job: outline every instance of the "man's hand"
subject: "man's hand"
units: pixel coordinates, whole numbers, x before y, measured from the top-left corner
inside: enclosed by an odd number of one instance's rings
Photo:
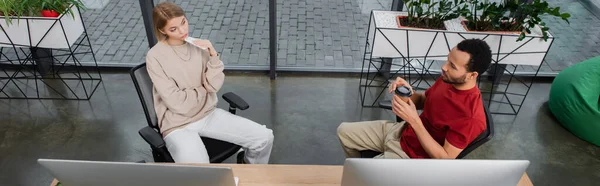
[[[217,56],[217,53],[211,42],[208,40],[204,40],[198,39],[193,41],[196,45],[202,48],[206,48],[211,56]]]
[[[409,83],[402,78],[398,77],[397,77],[395,81],[396,82],[391,83],[389,87],[389,93],[393,93],[396,89],[396,88],[401,86],[405,86],[410,88],[413,94],[414,94],[414,91]]]
[[[401,118],[405,121],[410,125],[414,127],[417,126],[422,125],[422,123],[420,119],[416,108],[415,105],[411,99],[409,99],[408,103],[403,101],[398,95],[394,95],[393,99],[392,100],[392,110],[394,114]]]

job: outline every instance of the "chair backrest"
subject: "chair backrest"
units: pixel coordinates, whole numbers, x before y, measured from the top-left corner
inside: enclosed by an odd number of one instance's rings
[[[472,151],[488,141],[492,138],[494,133],[493,120],[490,113],[489,113],[488,109],[485,105],[483,105],[486,118],[486,130],[484,131],[475,139],[458,155],[456,159],[461,159],[463,158]]]
[[[143,109],[149,126],[153,128],[158,129],[158,120],[155,112],[153,100],[153,84],[150,78],[146,67],[146,63],[141,63],[143,64],[138,65],[130,70],[130,74],[138,94],[138,96],[142,104]]]

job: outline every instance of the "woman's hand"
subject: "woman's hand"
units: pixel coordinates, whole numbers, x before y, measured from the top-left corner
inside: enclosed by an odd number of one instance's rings
[[[217,56],[217,53],[214,47],[210,41],[208,40],[193,40],[194,44],[202,48],[203,48],[207,49],[211,57]]]

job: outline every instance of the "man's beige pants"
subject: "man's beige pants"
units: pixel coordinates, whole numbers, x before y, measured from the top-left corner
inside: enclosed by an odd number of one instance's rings
[[[374,158],[396,158],[408,159],[409,157],[402,149],[400,145],[400,132],[403,128],[404,122],[397,123],[383,120],[377,121],[353,122],[352,123],[346,122],[341,124],[338,128],[337,133],[347,158],[360,158],[360,151],[366,150],[370,150],[384,153]]]

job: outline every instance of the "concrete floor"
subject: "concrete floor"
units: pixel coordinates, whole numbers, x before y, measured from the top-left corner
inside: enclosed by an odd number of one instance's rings
[[[104,82],[90,101],[0,100],[0,185],[47,185],[53,177],[35,161],[39,158],[50,158],[119,161],[152,160],[148,147],[136,131],[146,125],[140,103],[128,73],[112,72],[103,74]],[[335,134],[338,124],[344,121],[354,121],[378,119],[392,119],[392,113],[379,109],[361,108],[358,91],[359,77],[339,75],[330,76],[310,75],[282,75],[275,81],[270,81],[266,75],[246,74],[229,74],[221,93],[232,91],[242,96],[251,105],[250,109],[239,114],[265,125],[274,130],[275,142],[271,160],[272,164],[323,164],[342,165],[344,157]],[[496,134],[492,140],[470,154],[467,158],[502,159],[526,159],[532,162],[527,172],[535,185],[590,185],[600,182],[600,148],[577,138],[560,126],[551,116],[544,105],[548,98],[550,82],[537,82],[533,87],[518,117],[494,115]],[[223,100],[218,107],[227,108]]]

